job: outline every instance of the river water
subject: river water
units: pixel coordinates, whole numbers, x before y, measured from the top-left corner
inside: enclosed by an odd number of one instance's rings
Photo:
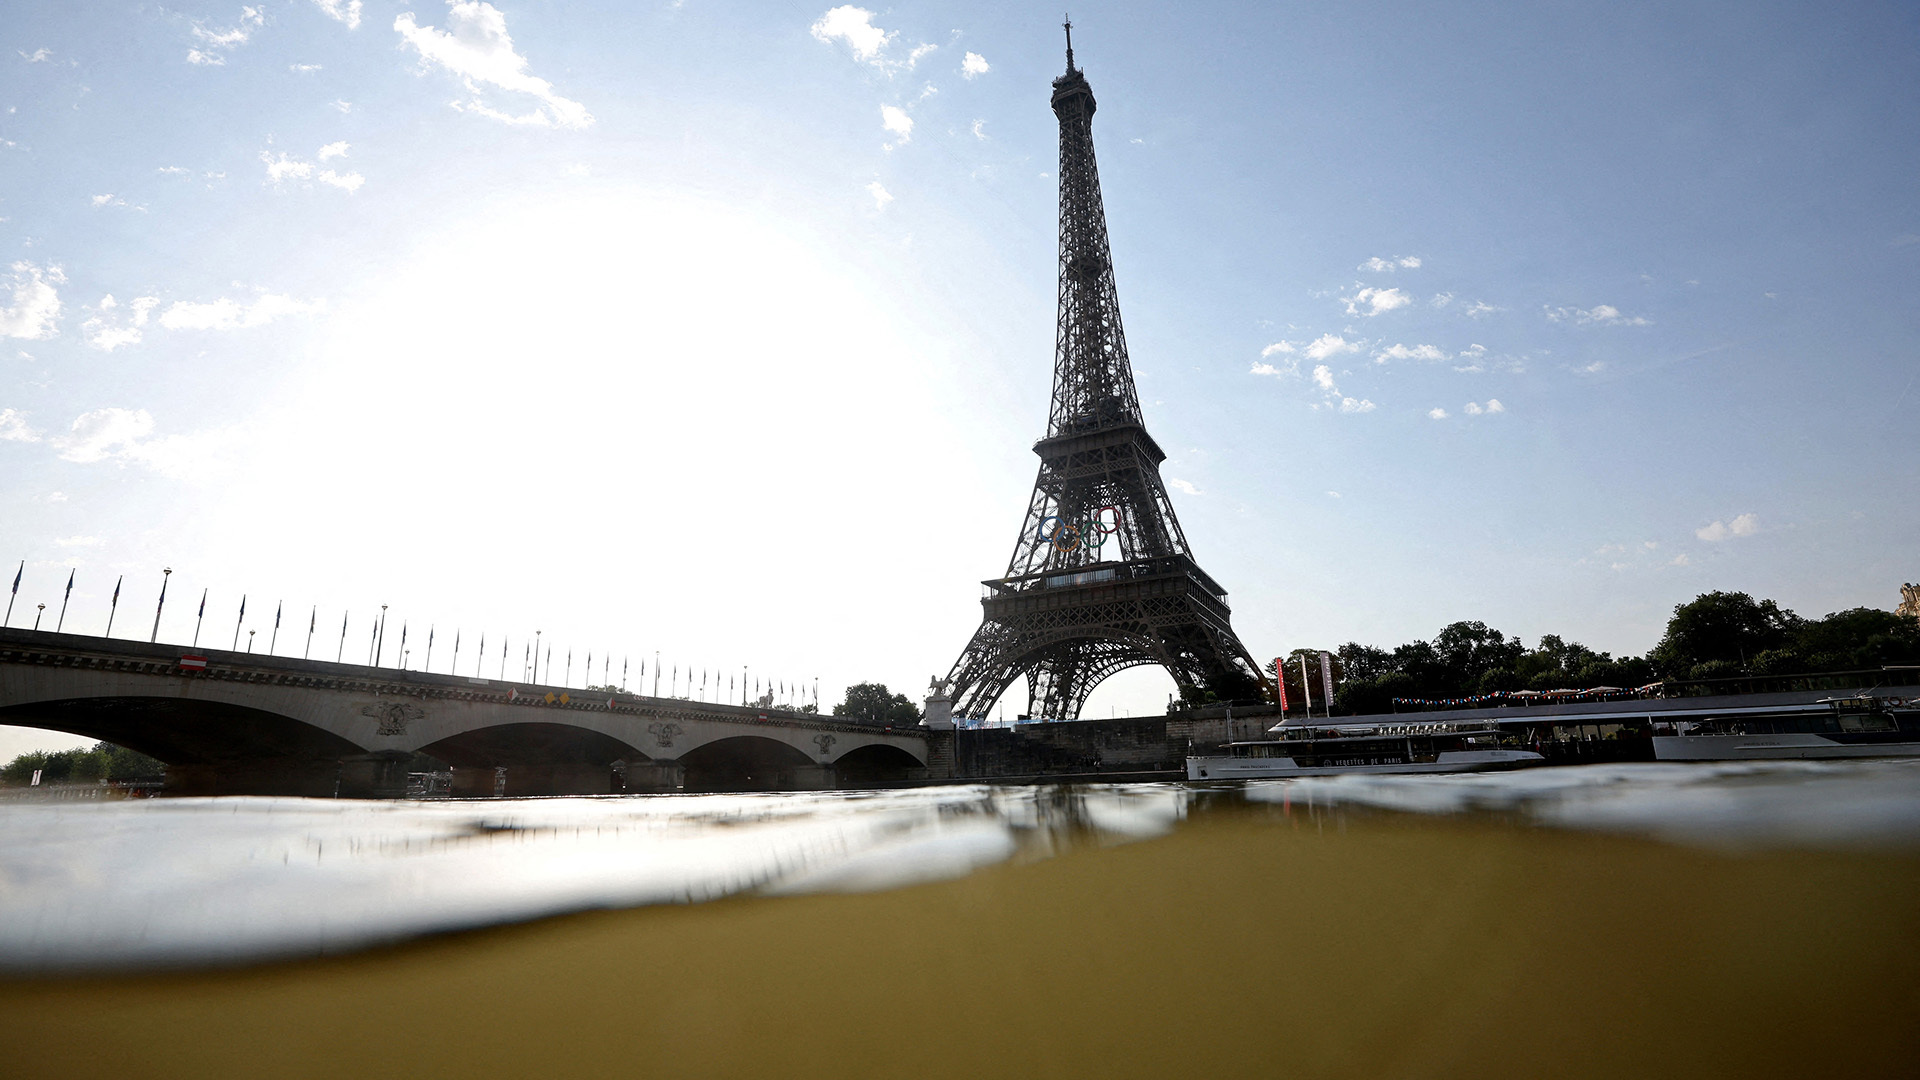
[[[957,786],[896,791],[383,803],[265,798],[168,799],[103,803],[0,803],[0,1055],[12,1076],[71,1075],[75,1070],[150,1076],[354,1075],[781,1076],[1700,1076],[1911,1075],[1920,1039],[1920,760],[1822,763],[1600,765],[1452,776],[1354,776],[1228,785]]]
[[[1341,776],[1214,787],[1162,784],[1025,787],[957,786],[874,792],[576,798],[443,802],[373,802],[278,798],[171,799],[98,803],[0,803],[0,970],[45,971],[216,965],[342,952],[426,934],[474,928],[590,909],[701,902],[741,894],[873,891],[962,876],[997,862],[1041,859],[1072,848],[1170,835],[1193,814],[1292,809],[1337,823],[1355,809],[1426,815],[1496,815],[1542,827],[1620,832],[1710,848],[1920,849],[1920,760],[1886,762],[1683,765],[1618,764],[1474,774]]]

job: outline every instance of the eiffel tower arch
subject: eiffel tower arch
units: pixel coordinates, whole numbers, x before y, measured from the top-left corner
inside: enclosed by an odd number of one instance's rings
[[[1037,720],[1075,720],[1093,687],[1120,670],[1154,664],[1168,671],[1186,698],[1210,693],[1222,701],[1260,697],[1265,679],[1231,627],[1225,590],[1195,562],[1158,470],[1166,455],[1145,428],[1124,339],[1091,132],[1096,103],[1084,74],[1074,67],[1069,22],[1066,73],[1053,81],[1052,106],[1060,125],[1059,278],[1055,365],[1047,434],[1033,447],[1041,462],[1024,524],[1004,577],[984,581],[983,621],[945,680],[955,716],[984,717],[1019,677],[1029,678],[1028,715]]]

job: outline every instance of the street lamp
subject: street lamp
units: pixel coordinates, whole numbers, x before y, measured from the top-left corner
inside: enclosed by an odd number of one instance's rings
[[[167,589],[167,583],[170,578],[171,568],[163,568],[163,586],[156,609],[156,614],[150,638],[150,643],[157,642],[157,633]]]
[[[44,611],[46,605],[40,602],[37,606],[36,618],[33,629],[37,631],[41,616]]]

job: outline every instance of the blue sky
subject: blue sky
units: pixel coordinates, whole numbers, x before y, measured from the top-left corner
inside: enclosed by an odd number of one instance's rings
[[[978,581],[1004,568],[1033,478],[1052,358],[1056,131],[1047,82],[1063,68],[1057,17],[1024,4],[576,4],[288,1],[257,4],[12,4],[0,43],[0,552],[27,564],[14,626],[77,574],[68,629],[101,631],[114,579],[127,575],[116,635],[148,628],[163,566],[175,569],[162,639],[189,641],[200,591],[209,590],[206,643],[231,641],[240,594],[262,645],[283,602],[282,653],[316,607],[321,656],[378,608],[436,633],[434,668],[445,671],[448,629],[508,643],[511,675],[532,630],[565,649],[822,684],[823,699],[866,677],[915,692],[948,667],[978,620]],[[1643,652],[1674,604],[1715,587],[1765,594],[1805,613],[1898,602],[1898,583],[1920,577],[1915,435],[1920,237],[1920,18],[1909,4],[1097,5],[1075,10],[1077,56],[1101,103],[1094,129],[1134,367],[1184,527],[1254,652],[1409,640],[1471,617],[1531,640],[1553,631],[1614,652]],[[1171,683],[1139,670],[1096,692],[1087,714],[1153,710]]]

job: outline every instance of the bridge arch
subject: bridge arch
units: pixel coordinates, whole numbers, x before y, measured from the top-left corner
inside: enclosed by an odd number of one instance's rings
[[[59,731],[110,742],[149,755],[172,767],[279,758],[331,760],[363,753],[363,748],[336,734],[280,713],[227,702],[139,696],[98,696],[39,701],[0,708],[0,724]]]
[[[687,792],[720,792],[787,790],[829,787],[830,771],[798,748],[783,740],[759,735],[734,735],[708,741],[684,753],[678,760],[684,770],[683,785]]]
[[[909,779],[917,774],[924,775],[925,764],[903,748],[885,743],[873,743],[849,750],[833,762],[837,784],[842,787],[881,787]]]
[[[618,793],[626,789],[625,776],[628,766],[649,764],[649,756],[621,739],[591,728],[556,722],[515,722],[468,729],[424,745],[418,751],[452,765],[455,795],[598,794]]]

